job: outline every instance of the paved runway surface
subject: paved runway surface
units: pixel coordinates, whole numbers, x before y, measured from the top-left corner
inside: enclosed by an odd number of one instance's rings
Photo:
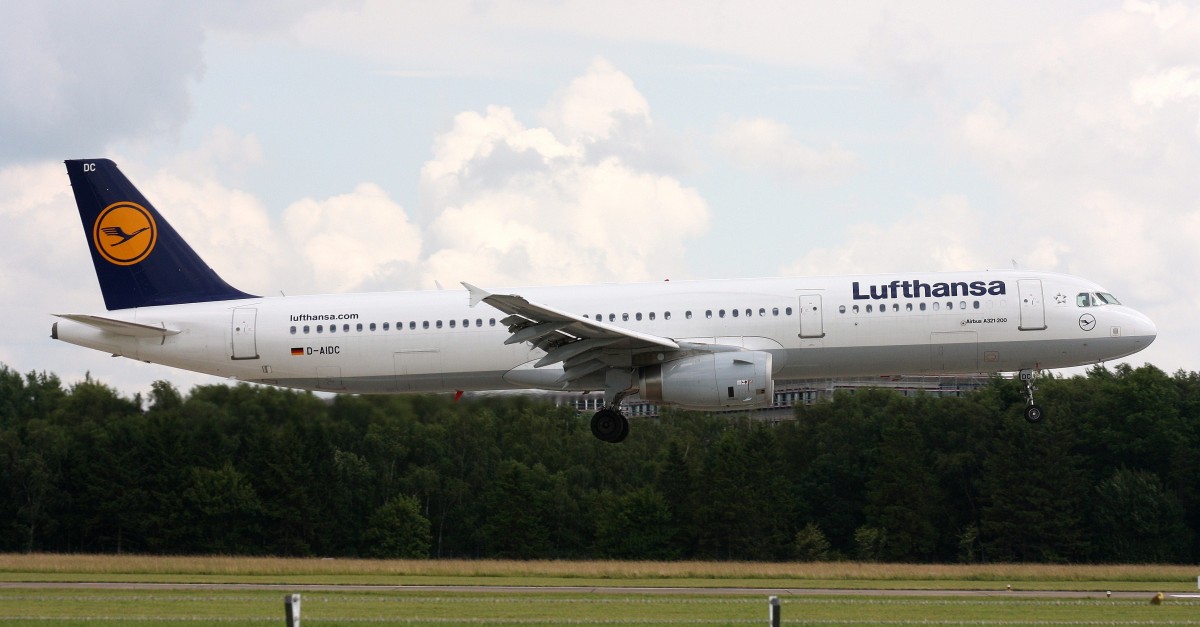
[[[792,588],[668,587],[580,586],[496,586],[474,585],[353,585],[291,584],[73,582],[0,582],[0,589],[145,590],[273,591],[288,592],[427,592],[450,593],[525,594],[562,593],[612,595],[676,595],[811,596],[924,597],[973,597],[1106,598],[1106,591],[995,590]],[[1150,591],[1112,591],[1112,598],[1148,599],[1154,593]]]

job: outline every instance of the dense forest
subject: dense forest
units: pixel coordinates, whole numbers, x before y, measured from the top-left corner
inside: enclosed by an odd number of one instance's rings
[[[1179,372],[1171,377],[1151,366],[1091,369],[1085,376],[1039,380],[1039,399],[1048,417],[1036,426],[1023,421],[1020,383],[999,378],[966,397],[936,398],[869,389],[798,409],[794,418],[770,423],[741,416],[667,412],[657,419],[635,419],[629,440],[617,446],[600,442],[589,431],[587,416],[523,396],[468,397],[457,403],[440,396],[321,397],[271,388],[215,385],[196,388],[185,396],[166,382],[155,382],[148,398],[126,397],[92,379],[66,386],[49,374],[22,375],[0,365],[0,551],[258,554],[312,556],[823,560],[844,559],[913,562],[1200,562],[1200,373]]]

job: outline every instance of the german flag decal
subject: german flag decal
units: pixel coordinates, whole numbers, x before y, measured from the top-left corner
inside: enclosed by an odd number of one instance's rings
[[[300,347],[292,347],[291,350],[291,356],[304,356],[304,349]]]

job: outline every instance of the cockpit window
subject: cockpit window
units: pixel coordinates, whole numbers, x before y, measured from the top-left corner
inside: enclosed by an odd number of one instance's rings
[[[1119,305],[1120,303],[1114,296],[1109,293],[1100,292],[1098,293],[1079,293],[1077,296],[1077,307],[1096,307],[1106,305]]]

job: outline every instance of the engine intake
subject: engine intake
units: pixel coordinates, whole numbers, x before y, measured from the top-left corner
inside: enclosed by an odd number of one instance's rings
[[[673,405],[688,409],[703,410],[734,408],[754,408],[769,405],[773,398],[772,355],[762,351],[731,351],[702,354],[641,368],[639,374],[639,395],[645,400],[665,405]]]

